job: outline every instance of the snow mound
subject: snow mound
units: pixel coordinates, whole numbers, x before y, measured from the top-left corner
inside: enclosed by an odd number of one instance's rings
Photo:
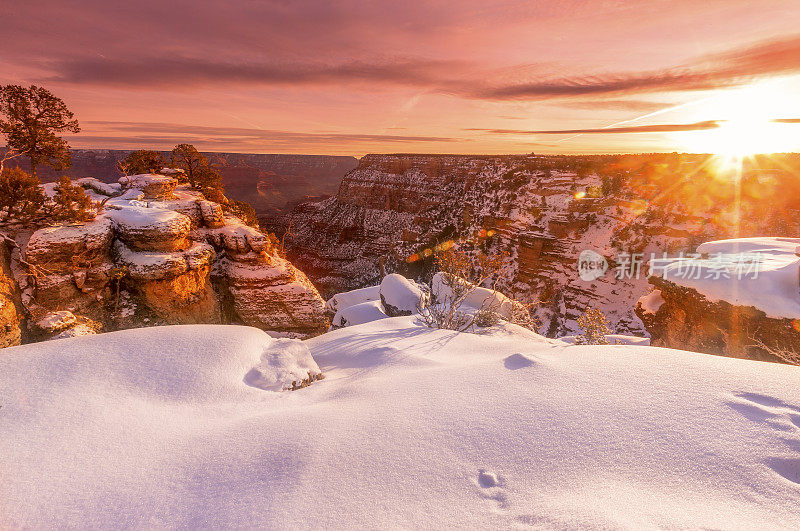
[[[325,310],[332,313],[344,308],[365,302],[380,300],[380,286],[371,286],[354,290],[336,294],[327,301],[325,305]]]
[[[245,376],[245,382],[250,385],[261,389],[279,391],[291,387],[294,382],[298,383],[311,376],[318,376],[321,372],[311,353],[306,345],[297,339],[276,339],[266,348],[261,356],[261,363],[249,371]]]
[[[337,311],[331,322],[334,329],[346,326],[351,326],[368,323],[377,320],[384,319],[388,317],[384,311],[383,306],[380,301],[375,300],[344,307]]]
[[[401,275],[396,273],[392,273],[384,277],[379,287],[380,295],[380,299],[386,314],[390,316],[410,315],[418,310],[416,309],[421,306],[428,295],[412,280],[408,279]]]
[[[347,528],[368,526],[378,528],[797,528],[800,454],[800,368],[643,346],[568,346],[504,323],[479,335],[427,329],[407,315],[340,329],[301,343],[280,343],[254,328],[209,325],[141,329],[4,349],[0,364],[0,528],[284,528],[288,527]],[[309,350],[327,378],[297,392],[267,392],[244,381],[253,368],[307,368]]]
[[[743,238],[708,242],[698,246],[697,251],[702,257],[676,259],[659,270],[661,277],[678,285],[694,289],[713,302],[724,301],[734,305],[751,306],[763,311],[770,318],[800,318],[800,257],[796,254],[800,238]]]
[[[514,305],[514,301],[500,292],[481,287],[474,287],[472,291],[467,295],[463,302],[461,310],[463,311],[478,310],[482,308],[493,308],[495,312],[505,319],[511,319],[513,315]],[[435,274],[431,282],[431,293],[440,303],[449,300],[453,297],[453,292],[451,287],[447,283],[445,274],[440,272]],[[460,282],[465,282],[471,284],[463,280],[459,279]]]

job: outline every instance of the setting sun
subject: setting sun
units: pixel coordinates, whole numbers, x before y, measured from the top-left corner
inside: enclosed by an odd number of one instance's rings
[[[682,143],[689,151],[711,153],[726,157],[739,157],[762,153],[788,152],[797,149],[800,142],[791,130],[791,124],[775,121],[795,110],[798,104],[796,94],[786,89],[785,84],[777,81],[767,81],[716,96],[698,106],[698,116],[706,117],[714,116],[713,120],[718,120],[719,127],[708,130],[677,133]]]

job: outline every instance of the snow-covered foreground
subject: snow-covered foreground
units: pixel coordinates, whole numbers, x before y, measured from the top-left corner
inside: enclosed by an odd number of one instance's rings
[[[499,527],[689,527],[734,528],[798,527],[800,519],[800,368],[639,346],[568,346],[507,325],[482,335],[430,330],[413,324],[414,317],[397,317],[338,330],[305,342],[327,378],[295,392],[267,390],[248,385],[246,374],[264,364],[263,352],[275,354],[276,342],[254,328],[209,325],[142,329],[14,347],[0,353],[0,527],[162,527]]]

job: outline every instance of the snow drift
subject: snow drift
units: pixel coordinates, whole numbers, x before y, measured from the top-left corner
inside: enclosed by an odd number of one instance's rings
[[[569,346],[505,323],[478,335],[424,328],[408,315],[340,329],[304,342],[280,342],[253,328],[209,325],[140,329],[4,349],[0,361],[0,527],[268,527],[272,528],[435,527],[488,528],[524,526],[552,528],[731,527],[797,527],[800,522],[800,368],[639,346]],[[311,362],[306,347],[328,378],[302,390],[278,392],[251,386],[246,375],[256,367],[262,376],[274,365],[305,371]]]

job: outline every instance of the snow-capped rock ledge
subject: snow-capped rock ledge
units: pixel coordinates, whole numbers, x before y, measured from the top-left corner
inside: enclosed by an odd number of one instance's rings
[[[780,361],[769,349],[779,348],[800,352],[800,257],[796,254],[800,243],[799,238],[744,238],[703,243],[697,249],[698,256],[679,258],[659,265],[656,275],[650,275],[649,280],[655,290],[639,300],[635,311],[651,334],[651,345],[685,349],[745,358]]]

